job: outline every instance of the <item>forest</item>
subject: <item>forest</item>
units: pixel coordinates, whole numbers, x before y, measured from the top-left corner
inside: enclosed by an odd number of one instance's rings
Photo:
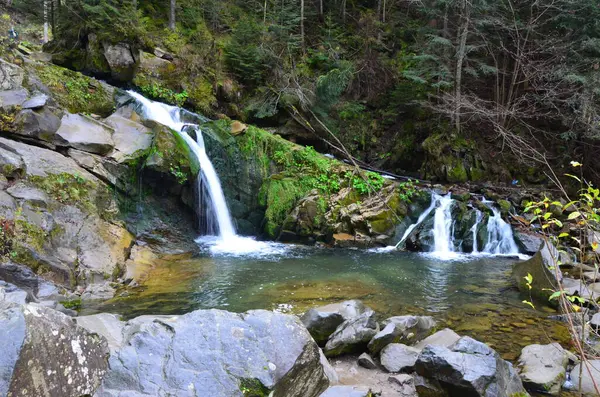
[[[53,62],[102,78],[110,78],[107,67],[91,51],[95,42],[124,42],[152,53],[157,47],[174,62],[159,80],[142,75],[119,82],[134,87],[152,98],[186,106],[213,118],[229,117],[269,128],[290,140],[314,146],[317,150],[344,158],[351,155],[358,163],[399,174],[443,182],[492,181],[537,184],[560,179],[565,165],[574,160],[584,163],[584,175],[594,182],[600,181],[600,170],[595,159],[599,155],[600,33],[600,7],[595,0],[489,0],[194,0],[150,1],[106,0],[12,0],[13,6],[46,25],[49,36],[45,49],[53,54]]]

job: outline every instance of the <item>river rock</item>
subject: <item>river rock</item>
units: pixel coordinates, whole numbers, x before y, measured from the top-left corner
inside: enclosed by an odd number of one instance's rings
[[[109,44],[111,43],[103,43],[104,52],[104,56],[110,68],[112,77],[118,81],[127,82],[132,80],[134,75],[136,65],[136,61],[133,55],[130,45],[125,43]]]
[[[517,284],[520,291],[539,299],[547,301],[552,292],[558,289],[557,278],[556,272],[562,278],[557,262],[558,258],[558,252],[556,248],[549,243],[544,243],[539,251],[532,257],[528,260],[516,263],[513,268],[512,273],[513,278]],[[533,278],[531,289],[526,285],[525,278],[530,274]]]
[[[592,317],[590,321],[590,325],[593,330],[597,332],[600,328],[600,313],[595,313]]]
[[[533,255],[539,251],[544,241],[542,237],[536,234],[532,234],[520,232],[515,232],[514,235],[517,244],[521,250],[523,252],[529,255]]]
[[[12,150],[8,147],[3,147],[0,143],[0,170],[2,174],[7,178],[13,178],[25,174],[25,165],[21,156],[17,153]]]
[[[301,318],[302,322],[308,330],[317,343],[324,344],[342,322],[355,318],[364,313],[373,311],[358,300],[351,300],[310,309]]]
[[[415,366],[417,374],[439,385],[453,396],[511,397],[518,393],[526,393],[518,374],[510,363],[502,359],[499,354],[488,346],[469,337],[463,337],[449,348],[429,345],[424,348],[417,360]],[[417,384],[417,390],[421,396],[427,391]]]
[[[76,325],[69,316],[33,303],[22,305],[0,301],[0,367],[0,395],[11,397],[26,395],[31,396],[70,396],[93,395],[107,369],[108,348],[104,339]]]
[[[357,362],[361,367],[369,369],[376,369],[379,367],[378,366],[372,357],[367,353],[362,353],[358,358]]]
[[[419,341],[428,335],[435,326],[435,322],[432,317],[426,316],[396,316],[384,320],[381,325],[382,330],[374,336],[368,345],[369,350],[372,354],[376,354],[387,345],[391,343],[398,343],[413,344]]]
[[[79,324],[106,337],[112,345],[108,372],[95,396],[100,397],[111,397],[117,395],[185,396],[192,395],[227,397],[240,394],[240,387],[247,382],[273,391],[273,397],[317,397],[329,386],[330,381],[326,373],[334,373],[309,334],[296,317],[262,310],[251,311],[239,314],[218,310],[199,310],[180,316],[142,316],[124,323],[105,316],[101,320],[96,316],[77,320]]]
[[[600,388],[600,360],[588,360],[587,363],[579,363],[571,370],[571,382],[577,390],[581,381],[581,388],[578,390],[585,395],[596,396],[598,395],[594,383]],[[583,364],[583,371],[581,367]],[[581,380],[580,378],[580,371],[581,373]]]
[[[563,383],[566,375],[566,368],[569,361],[569,354],[557,343],[553,343],[546,345],[533,344],[523,348],[519,361],[520,373],[521,378],[526,389],[533,392],[540,392],[552,395],[559,395]]]
[[[104,155],[110,152],[113,148],[114,144],[112,136],[114,132],[110,127],[91,118],[83,115],[67,113],[61,120],[61,125],[56,134],[55,143],[60,146],[65,146],[93,153]]]
[[[417,359],[421,351],[421,350],[403,344],[395,343],[391,343],[384,347],[381,353],[380,360],[383,367],[390,372],[409,372],[413,370]]]
[[[363,386],[345,386],[339,385],[330,387],[324,392],[319,397],[367,397],[371,395],[369,387]]]
[[[433,334],[421,341],[417,343],[414,347],[421,350],[430,345],[432,346],[449,347],[456,343],[461,337],[451,329],[447,328]]]
[[[337,356],[344,353],[348,353],[358,351],[365,348],[370,340],[375,336],[379,330],[378,322],[375,319],[375,314],[372,310],[364,313],[352,319],[345,321],[339,325],[326,344],[324,350],[326,356],[330,357]]]

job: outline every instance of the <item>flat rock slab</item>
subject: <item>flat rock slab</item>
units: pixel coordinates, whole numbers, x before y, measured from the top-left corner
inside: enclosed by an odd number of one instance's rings
[[[114,143],[115,152],[111,154],[112,158],[119,163],[129,160],[132,160],[142,155],[151,147],[154,135],[152,131],[142,124],[128,118],[126,118],[117,113],[114,113],[103,121],[113,128],[114,132],[112,136]]]
[[[558,396],[566,376],[566,368],[569,361],[569,354],[557,343],[545,345],[536,344],[527,346],[523,349],[519,359],[520,375],[526,390],[545,393]]]
[[[63,116],[60,127],[56,133],[55,138],[55,144],[61,146],[66,146],[85,151],[102,155],[106,155],[114,148],[114,144],[112,136],[114,132],[112,128],[89,117],[79,114],[70,114],[68,113]]]
[[[23,89],[15,89],[17,90],[0,91],[0,108],[5,109],[13,107],[20,106],[28,99],[28,94],[27,90]]]
[[[49,98],[46,94],[38,94],[31,98],[26,101],[21,105],[23,109],[36,109],[45,106]]]
[[[429,345],[436,346],[446,347],[450,347],[460,339],[460,335],[448,328],[447,328],[442,330],[435,333],[414,345],[414,347],[421,350]]]
[[[384,320],[381,325],[382,330],[373,337],[368,346],[369,350],[372,354],[376,354],[384,348],[387,344],[394,343],[413,344],[421,340],[429,334],[436,324],[432,317],[426,316],[396,316]]]
[[[338,386],[333,386],[329,388],[323,393],[319,396],[322,397],[369,397],[369,388],[364,386],[344,386],[340,385]]]
[[[326,372],[334,373],[309,334],[296,317],[262,310],[252,311],[240,314],[217,310],[200,310],[180,316],[142,316],[124,323],[110,316],[93,316],[78,319],[79,324],[106,337],[111,347],[109,362],[110,368],[96,394],[97,397],[130,396],[183,396],[192,395],[218,397],[240,396],[240,388],[245,381],[258,382],[267,389],[272,390],[275,397],[317,397],[330,385]]]

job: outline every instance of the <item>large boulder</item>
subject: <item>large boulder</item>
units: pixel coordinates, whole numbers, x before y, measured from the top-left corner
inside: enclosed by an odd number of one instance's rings
[[[396,316],[384,320],[381,324],[382,330],[374,336],[368,345],[369,350],[372,354],[376,354],[387,345],[391,343],[396,343],[413,344],[428,336],[436,324],[432,317],[426,316]]]
[[[95,395],[99,397],[111,397],[117,395],[146,396],[189,395],[202,395],[218,397],[243,396],[243,391],[254,390],[268,394],[272,389],[274,397],[317,397],[330,385],[329,375],[333,371],[308,333],[296,317],[262,310],[252,311],[240,314],[217,310],[200,310],[180,316],[142,316],[123,324],[110,315],[81,317],[77,320],[80,325],[106,337],[111,347],[109,370]]]
[[[112,78],[122,82],[128,82],[132,80],[134,76],[136,64],[136,60],[134,56],[130,45],[126,43],[116,43],[118,44],[103,43],[104,52],[104,56],[110,68]]]
[[[558,251],[554,246],[549,243],[544,243],[540,249],[534,256],[527,260],[515,264],[512,270],[512,275],[520,291],[524,292],[547,303],[550,295],[558,289],[557,274],[562,277],[558,268]],[[530,274],[533,279],[531,285],[531,289],[527,286],[527,282],[525,278]]]
[[[52,111],[46,107],[39,109],[25,109],[18,113],[15,118],[15,126],[14,133],[25,138],[29,138],[41,141],[48,145],[52,145],[56,133],[60,127],[61,123],[61,119]]]
[[[541,345],[537,344],[526,346],[522,351],[519,360],[520,375],[526,389],[533,392],[538,392],[558,396],[566,375],[566,368],[569,361],[569,353],[557,343],[545,345]]]
[[[322,397],[368,397],[372,395],[369,388],[365,386],[347,386],[340,385],[336,386],[333,386],[329,388],[319,396]]]
[[[366,312],[371,312],[373,311],[361,302],[357,300],[351,300],[315,308],[308,310],[300,319],[317,343],[324,344],[335,331],[340,324],[347,320],[353,319]]]
[[[529,255],[533,255],[539,251],[542,247],[544,240],[541,236],[534,234],[527,233],[521,232],[516,232],[514,235],[516,242],[519,247],[521,251]]]
[[[71,396],[92,395],[98,387],[107,369],[108,348],[104,339],[76,325],[70,317],[58,312],[33,303],[22,305],[4,301],[0,301],[0,378],[0,395],[11,397],[24,396]]]
[[[325,346],[324,351],[327,356],[331,357],[340,355],[344,353],[356,352],[366,348],[367,344],[379,330],[379,326],[375,318],[375,313],[372,311],[368,311],[356,317],[343,322],[331,336]]]
[[[129,118],[124,117],[117,113],[115,113],[104,120],[105,124],[110,126],[115,130],[112,136],[114,143],[114,152],[110,154],[112,158],[119,163],[135,160],[146,154],[152,144],[154,134],[151,129],[138,122]]]
[[[512,397],[518,393],[527,395],[520,378],[510,363],[502,359],[499,354],[488,346],[469,337],[463,337],[449,348],[429,345],[425,347],[419,356],[415,364],[415,368],[418,375],[426,379],[437,388],[445,391],[451,396]],[[421,396],[427,392],[427,388],[417,385],[417,390]]]
[[[113,137],[114,130],[110,127],[91,118],[80,114],[73,114],[67,113],[62,119],[60,127],[56,133],[55,139],[55,143],[60,146],[65,146],[93,153],[104,155],[110,152],[114,147]]]

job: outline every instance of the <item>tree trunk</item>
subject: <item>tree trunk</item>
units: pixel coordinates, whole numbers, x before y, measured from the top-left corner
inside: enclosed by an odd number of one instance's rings
[[[341,12],[342,16],[342,20],[344,24],[346,21],[346,4],[347,0],[342,0],[342,10]]]
[[[460,118],[462,95],[462,75],[463,65],[466,54],[466,46],[470,16],[470,7],[467,0],[463,0],[461,14],[461,23],[458,32],[458,43],[455,82],[455,99],[456,103],[455,108],[455,124],[456,132],[460,134],[460,130],[461,116]]]
[[[323,3],[323,0],[319,0],[319,13],[322,20],[324,13]]]
[[[49,30],[48,9],[48,1],[50,0],[43,0],[43,23],[44,21],[43,30],[43,42],[44,44],[48,42],[49,40]]]
[[[267,0],[264,1],[263,12],[263,27],[266,28],[267,10]]]
[[[169,29],[173,30],[174,31],[175,30],[176,18],[176,10],[175,12],[176,6],[176,0],[170,0],[170,4],[169,21]]]
[[[386,0],[383,0],[382,12],[382,16],[381,20],[384,24],[386,20]]]
[[[300,25],[301,45],[304,52],[305,45],[305,41],[304,22],[304,4],[305,4],[304,0],[300,0]]]

